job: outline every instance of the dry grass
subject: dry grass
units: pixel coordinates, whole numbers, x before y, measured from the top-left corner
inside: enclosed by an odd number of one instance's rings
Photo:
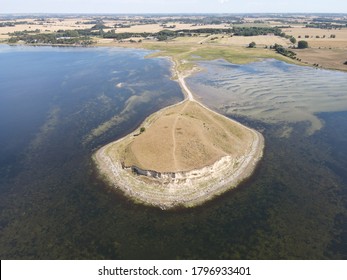
[[[263,47],[273,45],[277,43],[284,46],[288,46],[289,42],[287,39],[276,36],[270,36],[265,35],[257,36],[240,36],[218,35],[213,35],[206,37],[207,36],[185,37],[179,37],[173,40],[173,42],[182,43],[186,43],[205,44],[203,45],[209,44],[216,45],[241,46],[248,46],[250,42],[255,42],[258,47]]]
[[[206,36],[196,36],[192,37],[178,37],[172,40],[172,42],[182,43],[197,44],[201,42],[202,40],[206,39]]]
[[[169,29],[169,28],[161,26],[162,25],[156,24],[147,24],[145,25],[133,25],[127,28],[119,28],[115,31],[118,33],[126,32],[135,33],[149,32],[151,33],[158,32],[162,30]],[[170,28],[170,30],[174,30],[172,31],[186,29],[194,30],[202,28],[230,28],[229,26],[221,25],[201,25],[193,26],[189,24],[183,24],[176,22],[171,22],[166,24],[166,26],[177,26],[174,28]],[[109,22],[107,25],[111,27],[116,23],[114,22]]]
[[[121,33],[125,32],[134,33],[141,33],[145,32],[154,33],[163,30],[163,26],[162,28],[159,24],[149,24],[145,25],[136,25],[126,28],[120,28],[116,29],[116,33]],[[110,24],[108,24],[108,26],[113,26]]]
[[[243,46],[248,46],[249,43],[254,42],[259,46],[268,46],[276,44],[276,43],[285,46],[287,46],[289,41],[284,38],[276,36],[264,35],[261,36],[232,36],[234,37],[226,36],[217,41],[219,42],[218,43],[230,45]]]
[[[204,167],[212,164],[225,155],[230,155],[234,157],[238,157],[246,153],[246,151],[252,143],[252,133],[240,125],[217,114],[207,110],[197,103],[189,101],[185,102],[173,107],[160,111],[146,131],[135,138],[124,150],[123,158],[127,166],[135,165],[144,169],[165,172],[187,171]]]
[[[297,57],[301,59],[301,61],[309,65],[318,65],[323,68],[347,71],[347,66],[343,64],[347,59],[347,27],[340,30],[333,30],[313,28],[308,28],[301,26],[285,29],[286,34],[294,36],[298,40],[303,40],[307,41],[309,45],[309,49],[300,50],[296,49]],[[335,35],[335,38],[331,38],[330,35]],[[310,36],[307,38],[304,36]]]
[[[29,18],[27,19],[23,19],[20,21],[26,21],[31,24],[16,25],[12,27],[0,27],[0,38],[6,38],[10,37],[6,34],[21,31],[33,31],[39,29],[41,33],[51,33],[60,30],[88,29],[94,25],[88,24],[83,24],[87,21],[80,18],[59,19],[53,18],[48,18],[43,22],[35,21]],[[75,23],[80,22],[79,25]]]
[[[323,68],[340,70],[347,71],[347,65],[343,64],[347,61],[347,55],[346,50],[340,49],[316,49],[308,48],[310,49],[295,50],[298,58],[310,65],[317,64]]]
[[[347,48],[347,28],[339,30],[333,30],[313,28],[297,27],[293,28],[285,29],[284,32],[289,35],[294,36],[298,40],[304,40],[308,42],[311,47],[320,48],[318,47],[325,48]],[[336,35],[336,38],[330,38],[331,35]],[[309,36],[309,38],[305,38],[305,35]],[[316,38],[317,35],[320,38]],[[298,37],[301,36],[301,38]]]
[[[248,48],[241,46],[234,46],[218,44],[219,43],[213,45],[209,44],[183,43],[185,42],[176,43],[178,42],[144,42],[140,44],[119,44],[115,43],[115,46],[134,47],[140,47],[153,50],[157,50],[161,51],[151,55],[156,57],[165,56],[172,57],[175,61],[179,63],[179,69],[186,64],[192,68],[196,61],[205,60],[225,59],[229,62],[239,64],[244,64],[254,62],[263,59],[271,58],[281,60],[290,63],[295,63],[299,64],[299,62],[288,58],[276,53],[275,51],[269,49],[259,48]]]
[[[43,32],[54,32],[58,30],[86,29],[92,27],[94,24],[85,24],[88,20],[81,18],[70,18],[66,19],[48,18],[40,24],[42,22],[35,21],[31,18],[20,20],[25,21],[32,24],[21,25],[17,25],[13,27],[0,27],[0,34],[6,34],[10,32],[39,29]],[[159,24],[134,24],[133,26],[131,21],[129,21],[130,27],[122,28],[117,28],[116,31],[118,33],[128,32],[133,33],[141,33],[146,32],[155,33],[168,28]],[[174,30],[189,29],[193,30],[203,28],[231,28],[223,24],[219,25],[201,25],[193,26],[190,24],[182,24],[178,22],[171,22],[166,25],[171,26],[175,25],[175,28],[170,28],[170,30]],[[114,28],[114,26],[120,22],[116,20],[105,20],[105,25],[110,28]]]

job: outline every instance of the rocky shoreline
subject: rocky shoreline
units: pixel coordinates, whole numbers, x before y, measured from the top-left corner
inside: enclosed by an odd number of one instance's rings
[[[122,139],[104,146],[95,153],[94,159],[101,174],[103,174],[109,183],[116,188],[120,190],[127,196],[133,200],[144,204],[159,207],[162,209],[168,209],[178,207],[193,207],[201,204],[235,187],[252,175],[253,171],[263,155],[264,139],[260,133],[255,132],[253,142],[249,150],[249,154],[236,160],[227,155],[213,164],[200,169],[187,172],[177,172],[174,177],[165,175],[160,178],[156,178],[149,176],[138,175],[127,168],[123,168],[121,160],[109,157],[107,153],[110,148],[114,150],[113,146],[119,144]]]

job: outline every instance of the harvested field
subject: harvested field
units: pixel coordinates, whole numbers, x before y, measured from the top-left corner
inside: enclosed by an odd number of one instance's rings
[[[288,28],[283,31],[288,35],[294,36],[298,40],[304,40],[308,42],[310,47],[320,48],[347,48],[347,28],[340,29],[334,30],[336,29],[323,29],[315,28],[298,27],[294,28]],[[331,38],[331,35],[335,35],[335,38]],[[309,36],[306,39],[305,36]]]
[[[85,24],[86,20],[80,18],[68,19],[63,19],[49,18],[44,21],[36,21],[32,19],[24,19],[20,21],[27,21],[27,24],[17,24],[13,26],[0,27],[0,38],[9,38],[8,33],[18,32],[23,31],[34,31],[38,29],[41,33],[49,33],[56,32],[59,30],[68,30],[83,29],[87,29],[91,28],[94,24]],[[15,23],[17,21],[12,21]]]
[[[195,43],[197,44],[201,42],[203,40],[207,38],[206,35],[199,35],[201,36],[187,37],[178,37],[172,40],[172,42],[183,43],[188,44],[186,43],[192,44],[190,43]]]
[[[229,37],[231,36],[226,36],[218,41],[218,43],[230,45],[244,46],[248,46],[249,43],[254,42],[259,46],[268,46],[276,44],[281,44],[279,45],[288,46],[290,42],[286,39],[281,37],[268,35],[261,35],[259,36],[237,36]]]
[[[318,49],[308,48],[310,49],[295,50],[297,57],[301,59],[303,63],[304,62],[310,65],[317,64],[321,67],[328,69],[334,69],[338,70],[347,71],[347,65],[343,64],[347,61],[347,54],[346,50],[340,49]],[[347,46],[347,40],[346,43]]]
[[[290,44],[289,40],[278,36],[265,35],[253,36],[238,36],[222,35],[218,35],[204,36],[200,35],[195,37],[180,37],[176,38],[171,42],[184,43],[191,43],[202,44],[206,45],[206,44],[235,46],[238,47],[244,46],[248,46],[250,42],[255,42],[258,47],[272,46],[270,45],[279,44],[285,46],[289,46]]]
[[[120,28],[116,28],[116,33],[121,33],[125,32],[134,33],[141,33],[146,32],[153,33],[158,32],[164,30],[173,30],[173,31],[185,29],[194,30],[204,28],[217,28],[226,29],[231,27],[223,24],[217,25],[198,25],[184,24],[177,22],[169,22],[164,26],[160,24],[135,24],[128,27]],[[106,25],[109,27],[112,27],[118,22],[114,21],[107,21]],[[172,28],[171,26],[176,26]]]

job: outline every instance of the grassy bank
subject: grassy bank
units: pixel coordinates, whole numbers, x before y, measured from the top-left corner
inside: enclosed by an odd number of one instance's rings
[[[296,60],[291,59],[277,53],[273,50],[262,48],[250,48],[238,46],[222,45],[200,44],[179,42],[181,43],[171,42],[166,43],[156,42],[144,42],[146,43],[132,44],[119,44],[119,46],[141,48],[159,51],[149,56],[150,57],[161,57],[165,56],[173,58],[177,64],[177,70],[182,71],[190,70],[195,66],[197,61],[223,59],[231,63],[238,64],[245,64],[255,62],[264,59],[275,59],[294,64],[303,65],[303,64]]]

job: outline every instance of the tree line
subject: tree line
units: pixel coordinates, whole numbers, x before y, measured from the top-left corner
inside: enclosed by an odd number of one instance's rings
[[[87,29],[65,30],[59,30],[55,33],[27,34],[30,32],[14,33],[10,33],[11,38],[8,42],[14,43],[20,40],[31,44],[35,43],[48,44],[91,44],[92,42],[91,37],[112,38],[110,39],[123,40],[135,37],[147,38],[150,37],[160,41],[164,41],[178,37],[191,36],[195,36],[203,34],[208,34],[212,35],[223,34],[233,36],[245,36],[272,35],[285,37],[289,39],[292,38],[284,33],[277,27],[237,27],[222,29],[224,28],[206,28],[192,29],[170,30],[164,30],[153,33],[145,32],[135,33],[125,32],[117,33],[115,29],[106,28],[104,24],[98,21],[92,28]]]
[[[93,42],[90,37],[84,36],[72,36],[76,34],[74,34],[69,31],[68,33],[57,33],[43,34],[45,33],[39,34],[33,34],[22,32],[16,34],[12,36],[8,41],[10,43],[16,43],[19,41],[23,41],[28,44],[51,44],[53,45],[58,44],[75,45],[73,44],[84,45],[91,45]]]
[[[111,30],[102,34],[102,38],[113,38],[118,40],[127,39],[133,37],[152,37],[162,41],[178,37],[191,36],[203,34],[217,35],[218,34],[225,34],[235,36],[250,36],[267,35],[272,34],[276,36],[280,36],[284,37],[286,35],[279,28],[263,27],[235,27],[231,28],[206,28],[192,29],[170,30],[164,30],[154,33],[131,33],[127,32],[121,33],[116,33],[115,30]]]

